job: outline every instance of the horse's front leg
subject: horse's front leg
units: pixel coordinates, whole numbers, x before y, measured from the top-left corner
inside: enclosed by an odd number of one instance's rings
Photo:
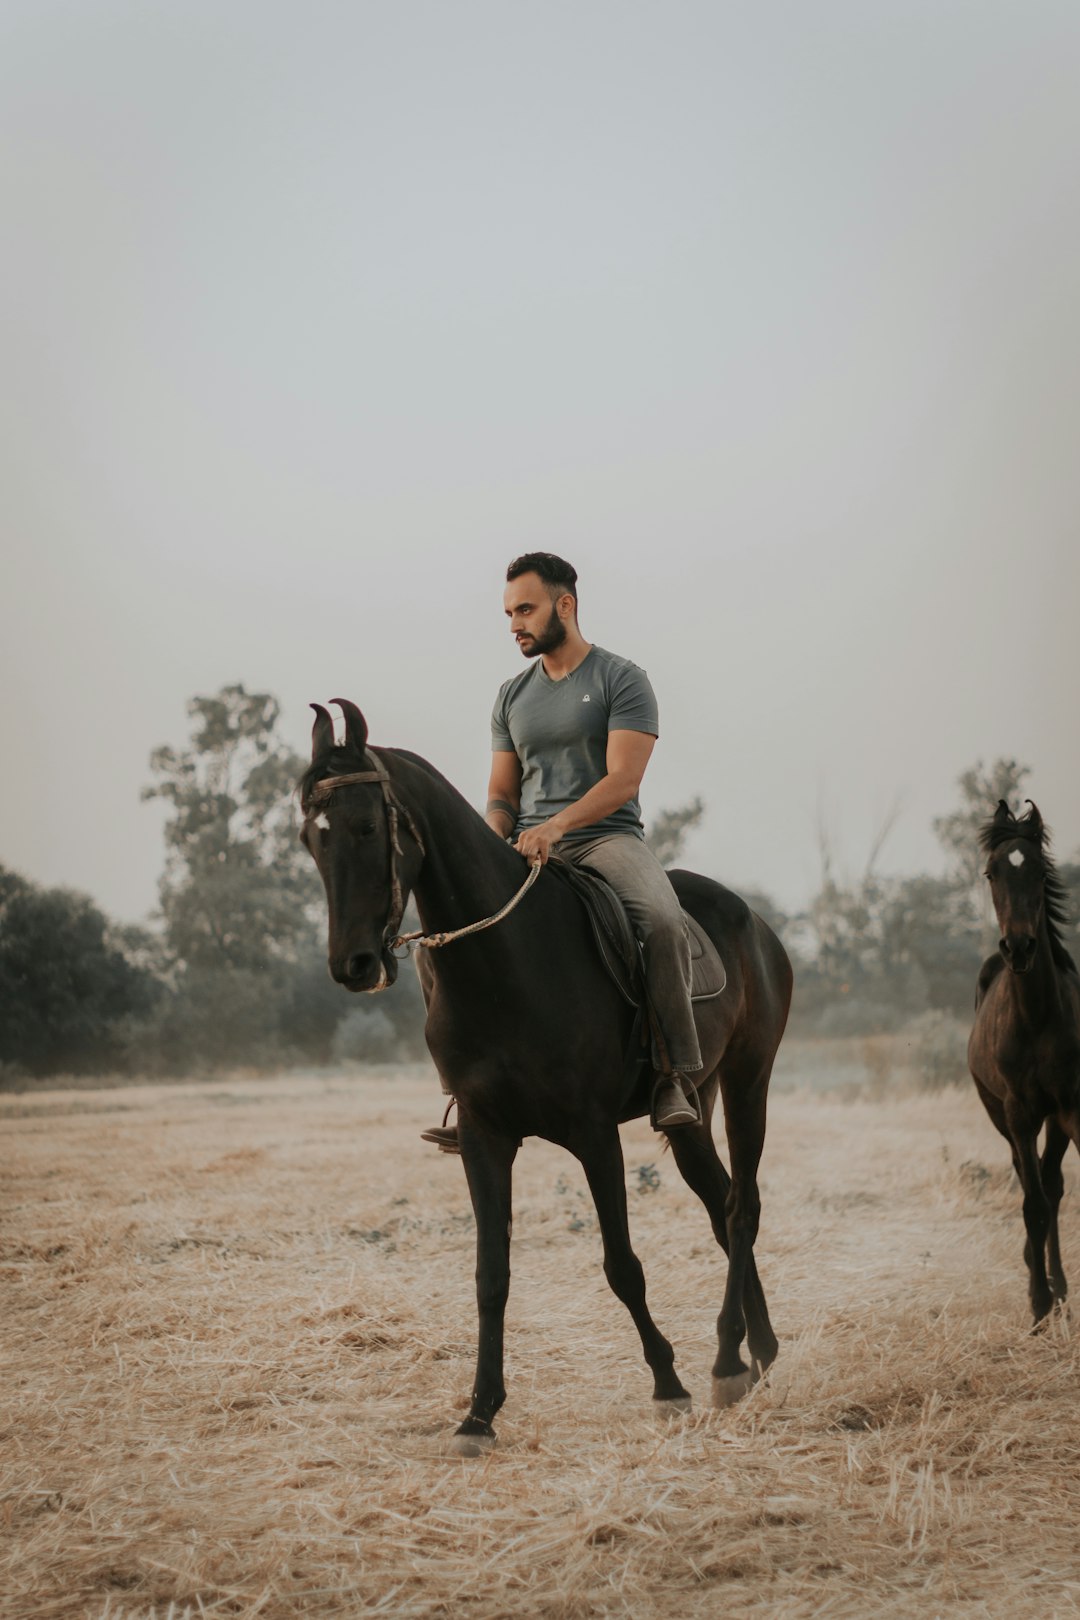
[[[644,1272],[630,1242],[623,1156],[617,1126],[597,1128],[571,1146],[584,1168],[596,1208],[603,1242],[605,1274],[611,1288],[628,1309],[641,1338],[645,1359],[654,1376],[654,1399],[687,1411],[690,1406],[690,1396],[675,1373],[673,1347],[658,1330],[647,1307]]]
[[[1069,1137],[1057,1119],[1050,1117],[1047,1122],[1045,1147],[1040,1160],[1041,1181],[1049,1204],[1049,1232],[1047,1250],[1050,1279],[1056,1305],[1064,1306],[1068,1290],[1061,1259],[1059,1235],[1059,1210],[1064,1188],[1061,1164],[1069,1143]]]
[[[1050,1312],[1054,1298],[1046,1272],[1046,1248],[1050,1225],[1050,1202],[1044,1192],[1036,1142],[1040,1122],[1030,1120],[1019,1106],[1013,1105],[1011,1097],[1006,1104],[1006,1114],[1023,1190],[1023,1215],[1027,1238],[1024,1255],[1029,1274],[1029,1294],[1035,1325],[1039,1324]]]
[[[459,1122],[459,1142],[476,1222],[477,1252],[476,1282],[479,1326],[477,1364],[469,1415],[455,1433],[450,1447],[459,1456],[476,1456],[495,1443],[491,1420],[504,1403],[506,1394],[503,1376],[504,1319],[510,1279],[509,1255],[512,1218],[512,1168],[520,1142],[478,1126],[463,1109]]]

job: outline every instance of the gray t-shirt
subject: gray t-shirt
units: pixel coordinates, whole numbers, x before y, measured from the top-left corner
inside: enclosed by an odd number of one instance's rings
[[[521,801],[515,833],[540,824],[579,799],[607,774],[606,755],[609,730],[631,730],[658,736],[657,700],[644,669],[595,645],[571,674],[555,682],[546,674],[541,658],[501,686],[491,718],[493,752],[515,752],[522,765]],[[608,832],[624,832],[643,837],[640,803],[634,798],[598,823],[567,833],[567,840],[579,841]]]

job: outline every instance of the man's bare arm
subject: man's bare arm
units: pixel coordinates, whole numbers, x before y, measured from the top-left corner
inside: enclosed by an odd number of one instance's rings
[[[657,739],[648,733],[619,730],[609,732],[606,756],[607,773],[599,782],[578,800],[539,826],[522,832],[514,847],[525,856],[539,855],[542,861],[546,861],[552,845],[567,833],[600,821],[637,796],[644,773]]]
[[[504,840],[513,832],[520,803],[521,778],[522,774],[520,761],[516,753],[508,751],[493,752],[485,819],[488,825]]]

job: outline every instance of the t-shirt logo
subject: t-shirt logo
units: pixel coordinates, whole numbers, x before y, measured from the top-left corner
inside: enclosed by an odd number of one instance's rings
[[[583,696],[582,701],[583,703],[587,703],[591,701],[590,694],[588,693]]]

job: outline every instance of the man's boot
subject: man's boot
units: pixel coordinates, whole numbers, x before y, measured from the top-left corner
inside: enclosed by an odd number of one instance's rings
[[[434,1127],[421,1132],[421,1140],[434,1144],[443,1152],[453,1154],[460,1154],[457,1126],[448,1126],[447,1121],[452,1110],[456,1105],[456,1100],[451,1096],[445,1111],[441,1127]]]
[[[655,1130],[665,1131],[703,1122],[695,1088],[675,1070],[670,1076],[662,1076],[657,1079],[652,1098],[651,1122]]]

